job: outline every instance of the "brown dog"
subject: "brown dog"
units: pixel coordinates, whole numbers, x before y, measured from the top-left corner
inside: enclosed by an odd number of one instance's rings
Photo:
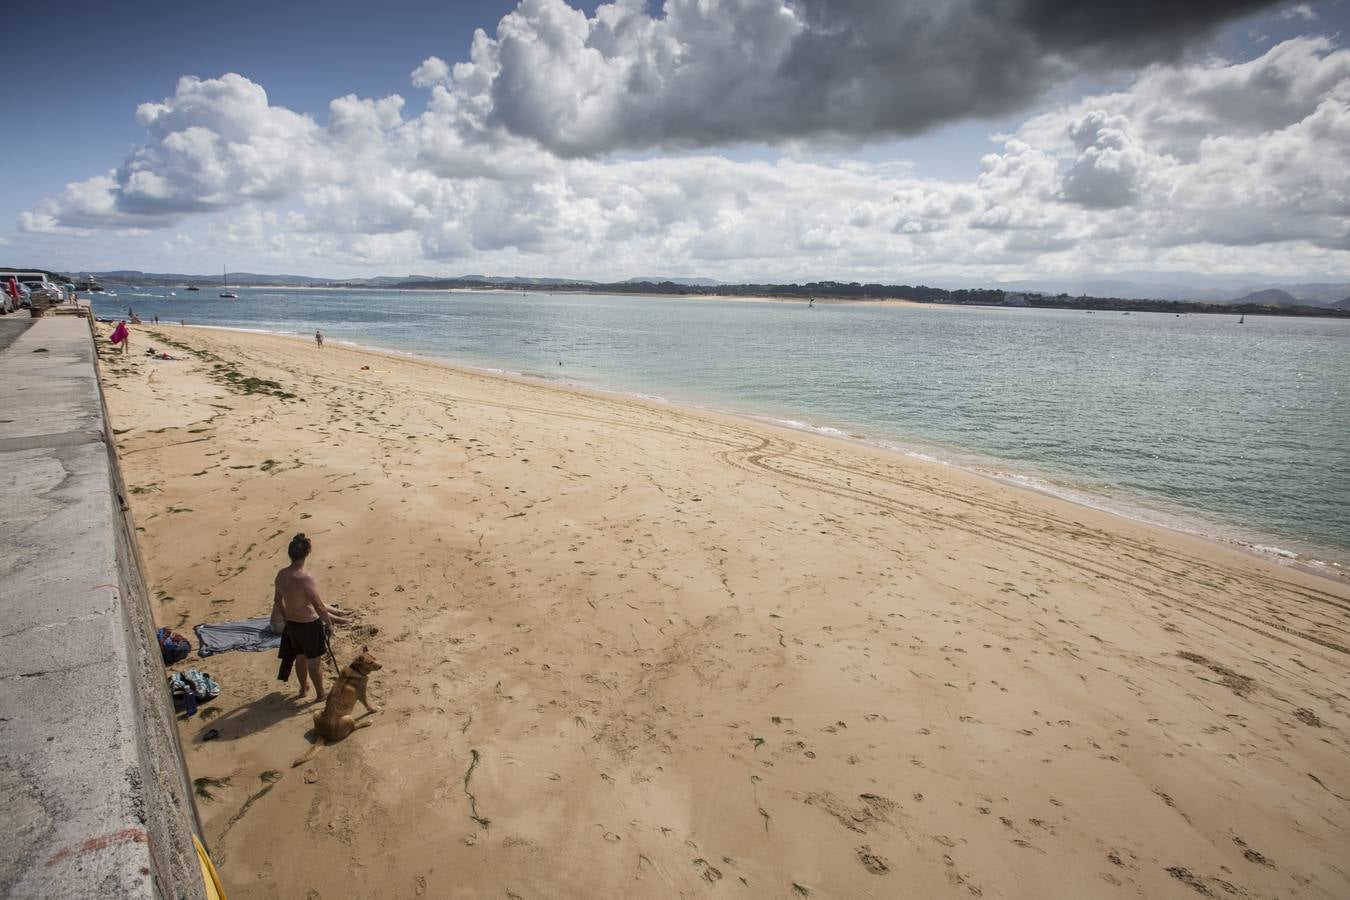
[[[347,666],[343,668],[329,693],[323,710],[314,713],[315,740],[313,746],[303,755],[295,760],[292,765],[297,767],[310,760],[324,744],[339,741],[351,734],[356,729],[371,726],[371,722],[363,717],[359,722],[351,715],[358,700],[372,714],[379,711],[369,703],[367,690],[369,673],[383,668],[369,652],[368,647],[363,646],[359,655]]]

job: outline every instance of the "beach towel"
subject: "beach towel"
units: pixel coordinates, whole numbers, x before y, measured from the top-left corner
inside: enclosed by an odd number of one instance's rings
[[[110,336],[111,343],[118,344],[127,338],[128,334],[128,329],[125,322],[119,322]]]
[[[196,625],[195,629],[199,645],[198,656],[203,657],[231,650],[260,651],[277,648],[281,642],[281,635],[272,631],[270,615],[229,622]]]

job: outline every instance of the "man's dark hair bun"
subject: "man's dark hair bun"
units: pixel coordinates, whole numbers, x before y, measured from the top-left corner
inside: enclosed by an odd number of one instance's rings
[[[312,542],[302,533],[298,533],[292,539],[288,547],[288,554],[292,561],[297,561],[309,555],[312,548]]]

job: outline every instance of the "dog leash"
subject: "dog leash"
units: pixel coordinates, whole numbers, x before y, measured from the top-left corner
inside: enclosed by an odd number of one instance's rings
[[[341,668],[338,664],[334,654],[331,648],[330,637],[330,630],[326,623],[323,629],[325,650],[336,672],[341,674]]]

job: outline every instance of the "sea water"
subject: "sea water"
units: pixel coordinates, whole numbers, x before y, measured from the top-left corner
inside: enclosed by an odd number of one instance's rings
[[[1187,315],[1023,309],[838,305],[540,293],[253,289],[235,287],[239,300],[217,299],[214,291],[123,290],[115,297],[92,295],[97,316],[123,316],[130,307],[143,317],[307,335],[320,328],[331,342],[344,340],[467,364],[708,407],[842,435],[955,464],[1156,522],[1338,566],[1350,565],[1350,320],[1232,315]]]

